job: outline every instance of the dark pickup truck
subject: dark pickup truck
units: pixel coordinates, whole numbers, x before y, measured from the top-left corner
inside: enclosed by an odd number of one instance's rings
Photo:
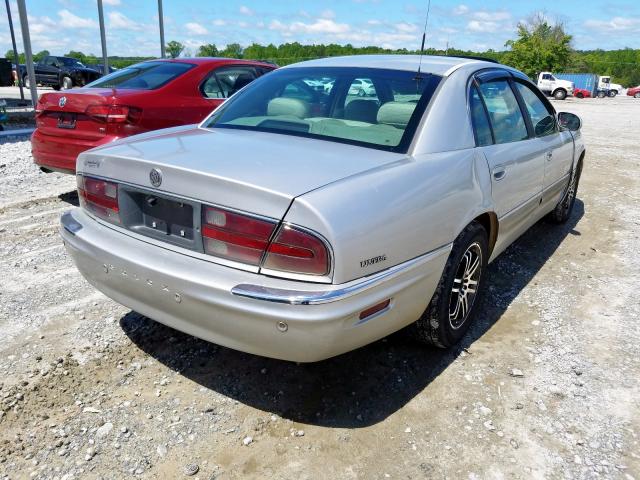
[[[34,65],[35,75],[37,83],[44,86],[51,86],[56,90],[65,89],[69,89],[75,86],[83,86],[101,77],[101,73],[94,69],[87,67],[76,59],[68,57],[51,56],[47,56]],[[25,86],[29,88],[29,82],[26,70],[21,64],[20,71]]]

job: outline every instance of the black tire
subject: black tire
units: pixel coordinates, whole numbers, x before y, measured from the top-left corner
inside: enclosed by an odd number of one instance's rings
[[[602,91],[601,91],[597,93],[597,97],[600,98],[605,98],[607,96],[606,92]]]
[[[636,98],[640,99],[640,92],[634,94],[634,98]]]
[[[484,289],[484,279],[488,258],[488,234],[481,224],[474,221],[463,230],[454,242],[453,247],[446,264],[441,279],[429,304],[419,320],[414,323],[411,328],[413,337],[423,343],[442,348],[447,348],[455,344],[463,337],[472,321],[480,298]],[[464,282],[464,274],[470,263],[474,264],[473,257],[466,257],[469,251],[479,252],[479,259],[476,289],[463,319],[456,316],[452,319],[452,308],[458,312],[452,304],[458,305],[461,297],[460,289],[465,289],[465,300],[470,290],[469,285]],[[455,285],[460,285],[456,292]]]
[[[571,215],[574,206],[580,179],[582,168],[582,160],[578,164],[576,174],[571,176],[569,185],[568,185],[562,198],[555,208],[548,215],[549,220],[557,224],[563,224],[567,222]]]
[[[615,90],[611,90],[609,93],[609,97],[614,98],[619,93]]]
[[[63,90],[67,90],[73,88],[73,82],[71,78],[67,76],[64,76],[61,81],[60,84],[60,88]]]
[[[580,99],[583,99],[584,98],[584,94],[580,92],[578,92],[575,96]]]
[[[558,90],[556,90],[553,95],[556,100],[563,100],[566,98],[567,94],[568,93],[564,90],[560,89]]]

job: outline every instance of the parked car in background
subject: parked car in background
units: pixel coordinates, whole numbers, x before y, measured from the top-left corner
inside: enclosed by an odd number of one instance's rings
[[[57,90],[67,90],[73,87],[79,86],[83,86],[99,78],[101,74],[95,70],[87,67],[75,58],[54,56],[46,56],[38,62],[34,64],[34,70],[36,82],[40,85],[45,86],[50,86]],[[25,68],[21,73],[24,85],[29,89],[29,79]]]
[[[553,97],[557,100],[563,100],[568,96],[573,96],[574,83],[569,81],[556,78],[551,72],[541,72],[538,76],[537,85],[540,90],[547,95]]]
[[[638,87],[635,87],[627,89],[627,95],[636,98],[640,98],[640,86],[636,86]]]
[[[584,98],[589,98],[592,96],[590,90],[579,88],[574,88],[573,93],[574,97],[581,99]]]
[[[32,137],[33,160],[45,171],[61,171],[74,174],[77,155],[88,149],[131,135],[173,126],[198,123],[227,98],[256,78],[276,68],[272,64],[223,58],[175,59],[151,60],[118,70],[82,88],[63,93],[45,93],[39,99],[36,111],[36,129]]]
[[[348,95],[366,96],[370,96],[375,95],[375,87],[371,82],[366,79],[355,79],[351,85],[348,91]]]
[[[485,61],[443,57],[365,55],[321,59],[288,66],[256,80],[216,110],[204,123],[138,135],[79,155],[77,180],[81,206],[62,215],[61,232],[68,252],[85,278],[108,296],[146,316],[203,339],[255,354],[303,362],[321,360],[365,345],[413,323],[417,339],[443,348],[460,341],[471,323],[482,291],[487,287],[487,265],[534,223],[545,216],[558,223],[567,221],[573,208],[585,151],[578,116],[558,112],[524,74],[512,68]],[[376,88],[373,98],[348,98],[348,92],[363,80]],[[310,81],[334,79],[330,93],[309,91]]]

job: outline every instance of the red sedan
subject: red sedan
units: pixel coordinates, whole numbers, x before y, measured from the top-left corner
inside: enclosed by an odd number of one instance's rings
[[[637,98],[640,98],[640,86],[636,86],[638,87],[635,87],[627,89],[627,95],[630,96]]]
[[[99,79],[84,87],[73,91],[46,93],[40,97],[36,110],[36,129],[32,137],[32,150],[35,163],[45,171],[58,171],[74,174],[77,155],[84,151],[124,137],[162,128],[198,123],[232,94],[258,77],[273,70],[276,66],[261,62],[219,58],[192,58],[188,59],[167,59],[146,61],[117,71]]]

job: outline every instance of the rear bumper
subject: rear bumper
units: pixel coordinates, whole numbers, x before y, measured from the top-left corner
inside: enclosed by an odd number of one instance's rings
[[[44,134],[37,128],[33,134],[31,139],[34,162],[39,166],[48,169],[73,174],[75,173],[77,156],[84,151],[106,144],[118,139],[119,137],[109,135],[102,137],[98,140],[91,140]]]
[[[99,290],[118,302],[144,315],[176,329],[209,341],[239,350],[269,357],[302,362],[318,361],[352,350],[381,338],[413,322],[422,314],[436,287],[450,250],[447,246],[377,275],[340,285],[315,284],[272,278],[219,265],[150,244],[98,222],[78,208],[64,214],[61,220],[61,233],[67,249],[83,276]],[[390,306],[365,320],[359,320],[359,312],[391,298]]]

